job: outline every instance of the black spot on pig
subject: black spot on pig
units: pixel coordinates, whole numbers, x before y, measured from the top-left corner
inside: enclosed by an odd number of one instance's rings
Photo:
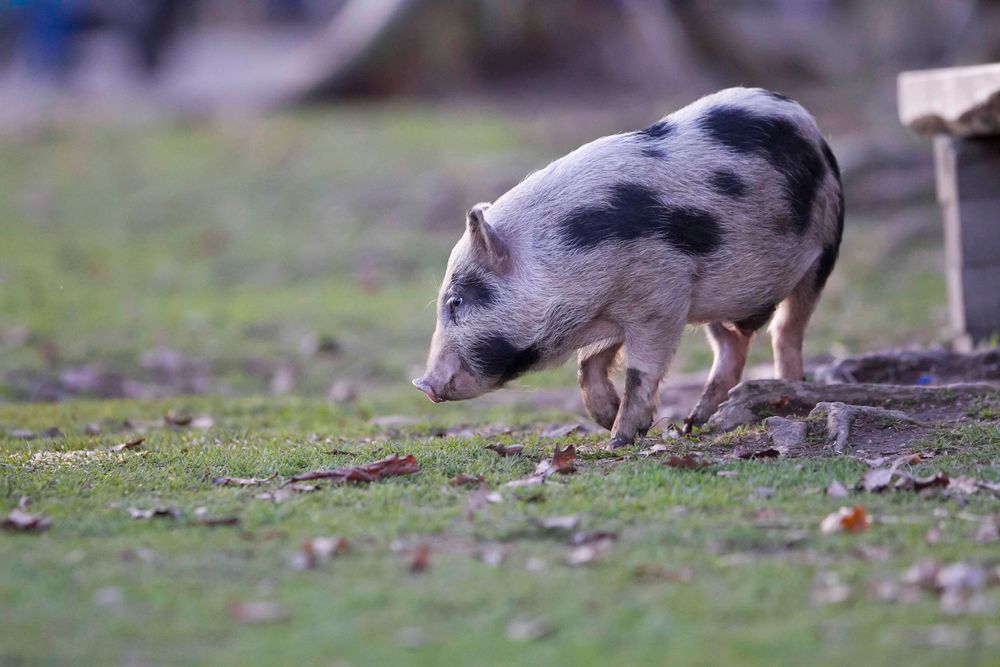
[[[664,119],[655,123],[644,129],[637,132],[642,138],[653,140],[659,140],[667,137],[675,132],[676,127],[670,120]]]
[[[817,294],[824,288],[827,281],[835,266],[838,255],[843,231],[844,219],[844,209],[845,207],[842,189],[838,194],[837,226],[834,240],[823,248],[817,266],[815,277],[814,289]]]
[[[650,146],[646,146],[641,149],[641,153],[646,157],[653,159],[661,160],[666,159],[667,155],[662,149]]]
[[[698,121],[699,126],[712,139],[737,152],[758,154],[765,158],[775,169],[785,176],[788,202],[792,212],[793,228],[801,235],[808,228],[815,197],[826,172],[826,166],[813,145],[800,135],[794,123],[782,117],[761,115],[749,110],[727,105],[710,108]]]
[[[821,139],[821,150],[829,168],[834,174],[839,183],[841,179],[841,175],[838,163],[829,145],[825,140]]]
[[[641,372],[636,369],[630,368],[626,370],[626,394],[633,393],[642,386]]]
[[[693,256],[709,254],[718,248],[722,240],[722,232],[719,222],[711,215],[699,209],[662,203],[653,191],[638,184],[622,183],[613,186],[608,206],[594,206],[577,209],[561,221],[560,230],[565,243],[575,249],[591,249],[605,242],[623,242],[646,238],[661,239],[685,254]]]
[[[476,341],[472,346],[470,364],[484,376],[499,378],[500,383],[505,383],[523,374],[539,361],[541,354],[535,346],[519,349],[506,339],[501,336],[491,336]]]
[[[717,170],[710,178],[709,182],[712,188],[721,194],[731,198],[741,198],[746,194],[747,186],[743,179],[733,172],[726,170]]]
[[[749,335],[755,332],[764,326],[771,318],[777,306],[777,302],[767,306],[750,316],[741,320],[734,322],[735,326],[745,335]]]
[[[793,100],[787,96],[783,94],[778,92],[765,89],[761,89],[762,92],[769,97],[775,100],[785,102],[792,102]]]

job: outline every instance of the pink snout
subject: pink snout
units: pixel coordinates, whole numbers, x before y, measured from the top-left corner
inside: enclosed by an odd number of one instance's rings
[[[420,377],[422,378],[413,379],[412,384],[426,395],[432,401],[436,403],[446,400],[440,396],[425,377]]]

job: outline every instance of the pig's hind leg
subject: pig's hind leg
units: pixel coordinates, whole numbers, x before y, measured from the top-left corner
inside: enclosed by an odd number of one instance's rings
[[[817,278],[818,266],[813,268],[796,286],[790,295],[781,302],[770,327],[774,360],[775,377],[786,380],[800,381],[805,379],[802,352],[804,334],[811,315],[819,299],[823,281]]]
[[[622,343],[617,343],[591,355],[588,350],[580,350],[578,362],[578,379],[584,406],[595,422],[611,431],[620,407],[620,399],[609,376]]]
[[[729,392],[740,380],[747,358],[753,334],[752,330],[747,332],[736,326],[730,328],[721,323],[717,322],[708,325],[705,330],[714,353],[714,359],[708,379],[697,405],[684,422],[684,433],[690,432],[693,426],[705,423],[718,407],[727,397]]]

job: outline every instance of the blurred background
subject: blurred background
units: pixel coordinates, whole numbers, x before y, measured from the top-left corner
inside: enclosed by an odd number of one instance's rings
[[[816,115],[844,169],[848,224],[841,256],[806,342],[812,363],[853,353],[945,342],[946,307],[940,216],[934,201],[931,146],[898,124],[895,105],[895,76],[902,70],[988,62],[1000,58],[1000,3],[971,0],[751,0],[744,1],[612,0],[0,0],[0,401],[59,400],[78,396],[143,398],[190,393],[322,395],[344,404],[376,396],[414,407],[423,399],[407,381],[421,368],[436,314],[431,304],[469,204],[496,198],[526,174],[591,138],[644,126],[705,93],[733,85],[763,86],[795,97]],[[543,388],[534,394],[510,392],[521,400],[575,401],[571,367],[530,377],[520,384]],[[672,378],[707,369],[711,356],[699,332],[690,333],[674,365]],[[764,334],[751,361],[769,362],[769,346]]]

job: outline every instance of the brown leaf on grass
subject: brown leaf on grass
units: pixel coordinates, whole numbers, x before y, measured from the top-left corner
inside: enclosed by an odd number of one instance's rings
[[[927,488],[943,487],[947,487],[950,481],[949,476],[943,473],[938,473],[923,477],[915,477],[904,473],[900,473],[900,477],[894,485],[894,489],[899,490],[909,490],[920,491]]]
[[[132,507],[126,510],[133,519],[142,520],[147,520],[155,518],[163,518],[176,519],[181,516],[181,512],[178,508],[168,507],[160,507],[145,509],[140,509]]]
[[[420,466],[416,459],[413,455],[401,456],[394,454],[377,461],[362,465],[328,470],[320,470],[303,473],[289,478],[289,482],[296,482],[320,479],[330,479],[340,482],[346,482],[350,481],[368,483],[391,477],[413,474],[420,470]]]
[[[555,473],[568,474],[577,471],[573,463],[576,459],[576,449],[572,444],[562,449],[555,445],[552,457],[539,462],[534,472],[526,478],[510,481],[505,484],[506,487],[517,488],[543,484],[546,479]]]
[[[496,443],[485,446],[485,448],[493,451],[503,457],[507,457],[521,455],[523,451],[523,445],[517,444],[506,446],[500,443]]]
[[[192,415],[184,413],[178,413],[174,411],[169,411],[163,418],[164,423],[168,426],[181,427],[190,426],[194,418]]]
[[[428,545],[418,545],[411,553],[407,568],[412,573],[421,573],[430,569],[430,561],[431,551]]]
[[[840,482],[834,479],[828,486],[825,491],[826,495],[833,497],[845,497],[849,494],[848,489]]]
[[[842,507],[837,511],[832,513],[823,519],[821,523],[820,528],[822,534],[830,534],[838,532],[849,532],[853,533],[865,531],[869,528],[871,522],[864,507],[859,505],[850,508],[846,507]]]
[[[212,484],[216,486],[226,486],[226,485],[243,487],[259,485],[268,482],[276,477],[277,472],[265,478],[243,478],[222,476],[216,477],[212,479]]]
[[[279,504],[291,498],[292,492],[287,488],[279,488],[264,492],[254,495],[255,499],[260,500],[268,501]]]
[[[650,447],[642,450],[638,452],[639,456],[646,457],[654,456],[666,452],[670,450],[666,445],[660,444],[655,444]]]
[[[137,447],[145,442],[145,437],[136,437],[125,442],[109,447],[106,451],[113,452],[119,452]]]
[[[321,488],[319,485],[300,482],[289,483],[285,488],[296,493],[306,493],[315,491]]]
[[[233,516],[213,517],[208,515],[208,511],[206,507],[199,507],[194,510],[195,521],[196,525],[211,527],[238,525],[240,521],[239,517]]]
[[[350,552],[350,543],[344,537],[327,537],[321,536],[307,540],[301,545],[300,550],[293,555],[291,562],[293,568],[299,570],[308,570],[327,565],[334,557]]]
[[[452,486],[480,486],[484,484],[484,478],[480,475],[473,475],[462,473],[460,473],[450,480],[449,483]]]
[[[682,456],[672,455],[665,463],[667,466],[680,469],[701,470],[710,467],[710,463],[692,453],[687,453]]]
[[[896,473],[895,467],[891,468],[879,468],[866,472],[859,484],[859,488],[869,492],[880,492],[887,489]]]
[[[233,602],[228,605],[228,610],[231,618],[238,623],[249,624],[262,624],[287,620],[291,615],[290,609],[280,603],[268,601],[248,601],[246,602]]]
[[[570,445],[561,451],[556,445],[551,459],[546,459],[540,462],[536,467],[534,474],[544,477],[548,477],[555,473],[564,474],[575,472],[575,468],[573,464],[577,457],[574,445]]]
[[[29,532],[41,532],[46,530],[51,527],[52,523],[51,519],[41,514],[37,514],[28,512],[24,509],[26,502],[22,498],[22,505],[12,510],[0,525],[7,530]]]

